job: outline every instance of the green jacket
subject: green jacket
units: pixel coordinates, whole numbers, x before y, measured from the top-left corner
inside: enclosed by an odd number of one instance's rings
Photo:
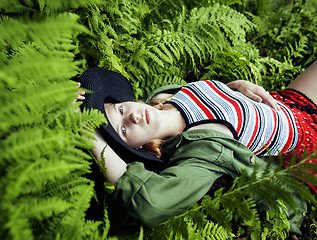
[[[148,227],[153,227],[175,216],[180,214],[197,202],[207,193],[215,181],[217,179],[225,174],[231,176],[232,180],[241,175],[241,169],[245,169],[248,174],[252,174],[255,163],[260,169],[265,167],[265,163],[264,159],[259,158],[251,151],[246,147],[231,137],[223,133],[211,130],[198,129],[184,132],[166,141],[162,146],[163,159],[168,167],[158,174],[145,169],[143,164],[139,162],[130,163],[126,172],[117,182],[114,198],[116,201],[122,204],[128,213],[137,219],[144,225]],[[303,219],[303,213],[306,209],[306,205],[304,201],[300,199],[295,199],[299,205],[298,214],[291,217],[291,230],[296,233],[300,233],[299,228]],[[150,99],[156,94],[163,91],[178,90],[181,85],[173,85],[160,88],[150,95]]]
[[[145,169],[142,163],[136,162],[128,165],[128,169],[124,175],[117,181],[117,186],[115,192],[115,200],[121,203],[129,214],[135,217],[145,226],[152,227],[182,213],[203,197],[211,187],[215,180],[225,174],[229,175],[234,179],[240,175],[242,168],[246,170],[249,175],[254,171],[254,166],[257,162],[259,169],[264,168],[265,162],[263,159],[257,157],[246,147],[237,141],[223,133],[211,130],[204,130],[200,129],[184,132],[166,141],[162,147],[163,155],[168,167],[158,174]],[[291,230],[296,233],[300,233],[299,228],[303,219],[303,215],[297,215],[291,222]],[[306,208],[305,202],[301,202],[303,206],[299,208],[299,213],[303,213]]]

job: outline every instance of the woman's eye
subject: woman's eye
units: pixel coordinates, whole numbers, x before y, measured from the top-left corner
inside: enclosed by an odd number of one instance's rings
[[[122,116],[123,114],[123,109],[121,105],[119,108],[119,111]]]
[[[125,127],[122,127],[122,133],[125,137],[126,135],[126,131]]]

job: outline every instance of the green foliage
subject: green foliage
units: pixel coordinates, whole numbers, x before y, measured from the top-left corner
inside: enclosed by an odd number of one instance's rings
[[[78,74],[83,60],[75,60],[75,50],[74,37],[80,33],[87,32],[86,28],[77,22],[79,16],[63,11],[62,5],[66,11],[75,1],[42,1],[38,3],[29,0],[25,5],[17,1],[15,5],[8,1],[1,1],[0,9],[5,9],[1,16],[0,27],[2,34],[0,45],[1,53],[0,62],[1,110],[1,122],[0,126],[1,146],[2,153],[0,158],[1,174],[0,184],[2,197],[0,201],[1,215],[1,239],[65,239],[98,238],[107,232],[99,231],[104,227],[105,221],[89,221],[85,219],[85,214],[94,195],[94,182],[84,176],[90,172],[90,157],[79,148],[91,147],[87,137],[91,137],[91,131],[104,120],[104,116],[96,112],[77,114],[74,111],[79,104],[71,104],[76,96],[76,83],[69,80]],[[84,0],[81,5],[85,7]],[[54,8],[59,8],[55,13]],[[39,4],[40,10],[36,10]]]
[[[278,66],[269,67],[265,70],[263,78],[263,86],[268,89],[274,90],[284,88],[293,80],[293,78],[309,66],[312,62],[316,60],[317,52],[317,11],[316,13],[317,5],[315,0],[301,0],[297,1],[281,0],[245,0],[242,5],[237,7],[240,11],[245,12],[256,25],[257,31],[250,36],[251,41],[260,50],[260,56],[272,58],[286,64],[282,67]]]
[[[84,15],[84,20],[94,34],[94,39],[89,40],[89,47],[85,41],[82,47],[84,53],[94,58],[100,56],[99,64],[95,59],[92,63],[120,72],[130,79],[135,88],[141,88],[143,92],[135,92],[142,97],[159,86],[174,83],[182,83],[187,70],[192,70],[199,75],[197,65],[204,65],[221,52],[231,49],[247,48],[248,44],[245,40],[246,33],[252,29],[253,25],[245,16],[226,6],[217,4],[210,6],[188,9],[183,5],[174,10],[174,14],[168,18],[164,15],[160,15],[162,5],[156,6],[151,10],[151,4],[147,5],[140,1],[118,1],[118,3],[107,3],[100,8],[92,7],[88,15]],[[118,4],[121,11],[116,11]],[[116,18],[118,21],[109,21]],[[152,19],[153,11],[155,11],[154,17]]]
[[[314,170],[315,166],[303,161],[284,170],[270,163],[265,172],[259,173],[256,168],[252,176],[243,175],[228,189],[221,189],[208,196],[184,213],[153,229],[145,229],[123,213],[119,222],[114,221],[111,211],[113,207],[108,192],[113,191],[113,187],[103,181],[104,170],[95,169],[95,161],[88,151],[93,129],[105,120],[103,115],[95,111],[75,113],[80,103],[72,104],[77,91],[75,80],[86,68],[98,65],[122,73],[132,82],[137,97],[142,98],[157,86],[200,79],[212,78],[227,82],[240,78],[249,80],[265,86],[269,90],[276,90],[284,87],[316,58],[316,35],[317,31],[316,2],[312,0],[300,1],[246,0],[162,1],[120,0],[114,1],[92,0],[0,0],[0,87],[1,91],[0,124],[1,149],[0,164],[0,226],[0,239],[213,239],[253,238],[282,239],[288,235],[288,222],[284,204],[297,209],[288,192],[295,192],[309,202],[310,210],[305,224],[311,238],[316,237],[316,199],[302,183],[294,180],[293,175],[316,184],[316,178],[304,171],[308,168]],[[260,200],[271,209],[262,214],[256,206]],[[130,226],[129,231],[120,226]]]
[[[288,214],[287,208],[285,206],[282,202],[279,202],[281,205],[277,212],[269,210],[267,210],[266,215],[266,221],[262,231],[261,236],[262,239],[266,239],[268,235],[271,239],[284,239],[288,236],[287,229],[289,229],[289,223],[287,218]]]
[[[307,233],[308,233],[309,239],[316,239],[317,237],[317,211],[316,206],[310,205],[309,204],[309,209],[308,213],[307,222],[303,223],[308,226],[309,226]]]

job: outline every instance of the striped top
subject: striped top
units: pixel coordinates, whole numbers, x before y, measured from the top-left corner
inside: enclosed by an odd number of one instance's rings
[[[221,82],[207,80],[190,83],[182,87],[180,91],[176,93],[170,101],[182,114],[186,123],[186,130],[196,125],[204,123],[221,123],[226,125],[231,131],[237,140],[246,146],[258,156],[266,156],[270,155],[275,156],[280,153],[286,153],[290,151],[295,147],[298,140],[298,135],[294,117],[290,109],[286,106],[279,102],[278,103],[282,110],[277,111],[272,108],[265,102],[261,103],[254,101],[237,91],[232,90]]]

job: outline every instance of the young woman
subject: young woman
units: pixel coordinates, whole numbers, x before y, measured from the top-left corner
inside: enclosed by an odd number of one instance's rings
[[[242,91],[249,96],[262,97],[265,101],[254,101],[218,82],[203,81],[187,85],[180,89],[176,86],[168,87],[168,92],[163,94],[169,94],[171,89],[178,90],[172,99],[163,104],[162,111],[142,103],[128,102],[134,99],[126,90],[130,87],[124,87],[125,78],[112,72],[100,69],[88,70],[81,78],[82,87],[94,91],[85,98],[84,107],[98,109],[105,114],[110,124],[102,127],[96,131],[95,147],[92,151],[98,160],[102,152],[106,160],[107,179],[116,186],[115,199],[121,203],[129,213],[147,226],[152,227],[182,212],[202,198],[208,191],[217,178],[225,174],[235,178],[240,175],[242,168],[251,174],[255,163],[261,168],[265,165],[258,156],[276,154],[280,151],[286,154],[291,154],[293,148],[299,155],[306,146],[312,152],[316,147],[317,126],[316,108],[317,96],[317,62],[312,65],[289,86],[290,89],[267,95],[263,89],[244,81],[232,82],[229,87]],[[162,139],[167,140],[160,146],[161,158],[144,156],[143,146],[154,139]],[[162,168],[152,172],[145,167],[160,164]],[[157,93],[157,99],[163,96]],[[108,101],[115,104],[103,104]],[[211,92],[215,95],[205,94]],[[266,102],[272,103],[270,107]],[[202,112],[209,116],[203,116]]]

